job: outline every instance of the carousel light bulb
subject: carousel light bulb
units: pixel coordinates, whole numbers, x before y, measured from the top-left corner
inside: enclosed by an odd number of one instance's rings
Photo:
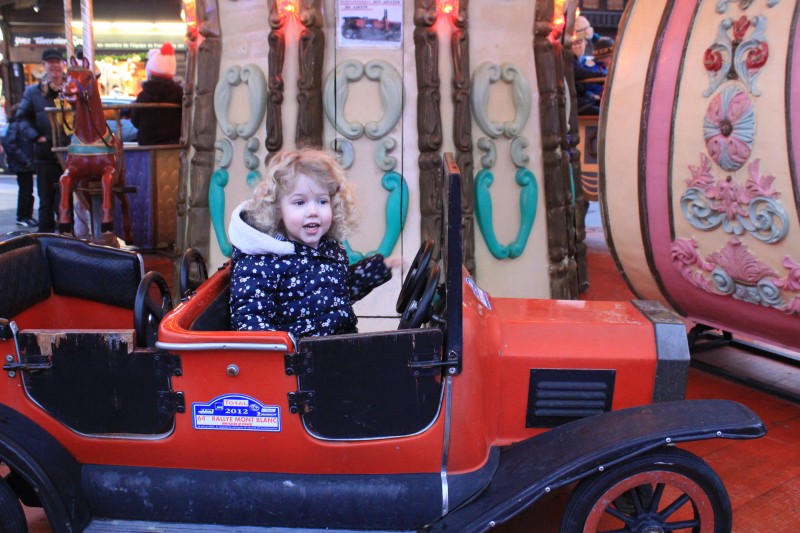
[[[285,0],[280,3],[279,13],[281,17],[286,17],[298,14],[298,9],[297,0]]]
[[[456,0],[440,0],[440,4],[439,6],[441,13],[446,15],[450,15],[457,11],[458,1]]]

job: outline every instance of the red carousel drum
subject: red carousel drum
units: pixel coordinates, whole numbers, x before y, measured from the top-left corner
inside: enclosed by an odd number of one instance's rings
[[[800,348],[800,184],[796,160],[800,154],[800,99],[791,96],[800,94],[800,15],[797,0],[632,0],[621,25],[601,122],[601,195],[609,245],[623,275],[639,297],[663,301],[692,321],[795,349]]]

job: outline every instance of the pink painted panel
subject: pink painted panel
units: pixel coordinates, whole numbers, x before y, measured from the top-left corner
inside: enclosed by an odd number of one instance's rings
[[[713,251],[698,253],[690,239],[676,238],[672,218],[685,216],[679,211],[673,213],[670,194],[681,195],[687,188],[683,181],[683,168],[679,174],[670,168],[674,133],[672,120],[682,69],[695,67],[685,63],[699,58],[684,58],[685,45],[693,28],[697,0],[676,0],[663,31],[663,42],[652,71],[651,90],[645,97],[649,105],[642,148],[644,186],[640,200],[646,217],[644,223],[646,251],[653,274],[667,302],[689,319],[737,333],[793,348],[800,347],[800,258],[786,255],[781,271],[761,261],[748,245],[754,242],[752,235],[734,235],[718,230],[718,245]],[[750,156],[750,145],[739,141],[727,131],[730,122],[747,123],[751,112],[747,79],[757,68],[765,47],[757,44],[754,18],[738,19],[731,32],[739,32],[755,42],[746,70],[740,66],[740,83],[717,86],[708,97],[710,111],[706,115],[720,119],[710,125],[722,129],[706,146],[710,157],[703,160],[710,168],[713,161],[717,175],[742,168],[739,181],[722,179],[712,186],[705,182],[703,164],[692,171],[699,185],[704,183],[712,201],[720,201],[720,194],[738,195],[737,198],[759,201],[757,197],[780,198],[789,218],[797,217],[797,174],[793,176],[794,191],[772,191],[770,177],[760,173],[756,155]],[[794,95],[800,88],[800,48],[796,34],[793,48],[786,71],[789,80],[762,79],[759,83],[778,83]],[[800,102],[790,98],[791,152],[800,153]],[[780,246],[799,238],[791,233],[769,246]],[[786,122],[783,116],[772,121],[779,127]],[[733,202],[727,205],[730,210],[740,209],[739,203]],[[681,183],[672,184],[671,172]]]

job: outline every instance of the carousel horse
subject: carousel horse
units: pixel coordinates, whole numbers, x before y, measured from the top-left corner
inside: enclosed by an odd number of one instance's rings
[[[124,157],[121,139],[117,139],[108,127],[103,110],[97,82],[88,60],[84,58],[80,64],[72,57],[67,76],[61,95],[72,107],[74,115],[73,135],[67,154],[65,170],[60,179],[59,229],[61,233],[72,233],[70,202],[73,189],[84,182],[99,180],[102,197],[101,233],[113,233],[113,215],[112,192],[117,188],[116,194],[121,206],[124,237],[127,242],[132,241],[128,199],[121,190],[124,185]],[[78,195],[86,205],[91,205],[90,193],[78,189]]]

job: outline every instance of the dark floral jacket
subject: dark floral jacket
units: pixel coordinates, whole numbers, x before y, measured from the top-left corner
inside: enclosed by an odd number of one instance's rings
[[[373,289],[391,278],[391,270],[385,266],[383,255],[374,255],[349,266],[344,248],[336,241],[326,237],[320,242],[317,249],[287,239],[281,235],[270,236],[250,226],[242,217],[242,204],[233,211],[229,228],[229,236],[233,245],[231,275],[231,289],[230,304],[232,330],[265,330],[288,331],[296,337],[330,335],[356,332],[357,318],[352,308],[352,303],[366,296]]]

